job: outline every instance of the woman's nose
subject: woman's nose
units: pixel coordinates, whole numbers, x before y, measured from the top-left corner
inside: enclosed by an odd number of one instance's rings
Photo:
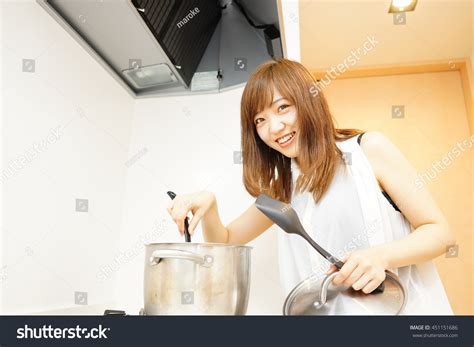
[[[283,130],[285,126],[283,122],[277,117],[273,117],[271,118],[270,119],[270,130],[272,134],[277,134]]]

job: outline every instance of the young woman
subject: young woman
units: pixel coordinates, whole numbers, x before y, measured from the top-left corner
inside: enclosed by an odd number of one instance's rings
[[[299,63],[285,60],[265,62],[252,74],[244,90],[241,102],[241,137],[243,165],[243,180],[246,190],[255,197],[262,193],[292,204],[309,233],[319,244],[337,257],[341,257],[345,264],[334,279],[333,284],[345,284],[369,294],[384,280],[386,268],[397,272],[407,289],[409,300],[405,310],[405,314],[453,314],[435,267],[430,260],[444,253],[455,241],[445,218],[426,188],[415,184],[417,174],[415,170],[391,141],[379,132],[362,132],[352,129],[336,129],[326,101],[311,73]],[[244,244],[254,239],[274,224],[252,204],[242,215],[225,227],[220,220],[215,196],[208,191],[177,196],[169,205],[168,211],[183,234],[185,216],[191,211],[190,233],[201,220],[204,239],[209,242]],[[311,274],[328,268],[328,264],[298,236],[281,232],[279,236],[280,270],[283,288],[286,293]]]

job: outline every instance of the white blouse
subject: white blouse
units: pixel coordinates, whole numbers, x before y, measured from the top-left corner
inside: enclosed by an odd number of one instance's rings
[[[412,229],[406,218],[391,205],[382,193],[371,166],[357,141],[357,136],[336,144],[345,155],[345,164],[340,165],[327,191],[318,203],[314,202],[312,195],[308,192],[293,194],[291,202],[308,234],[319,244],[333,255],[340,259],[346,253],[399,239],[410,233]],[[423,263],[390,270],[398,274],[407,289],[408,301],[402,314],[413,315],[449,315],[453,313],[437,271],[433,263],[429,261]],[[299,283],[315,273],[323,278],[330,264],[311,247],[304,239],[297,235],[290,235],[279,229],[278,241],[281,282],[285,297]],[[293,186],[300,172],[297,163],[292,159]],[[347,297],[345,304],[350,312],[351,301]]]

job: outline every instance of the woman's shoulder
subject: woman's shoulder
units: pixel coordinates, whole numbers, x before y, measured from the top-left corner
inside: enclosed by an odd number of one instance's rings
[[[376,131],[365,132],[361,139],[360,144],[361,149],[371,165],[378,179],[389,167],[396,167],[401,160],[403,160],[403,155],[391,140],[387,136],[380,132]]]
[[[360,139],[360,146],[366,155],[370,157],[375,160],[385,156],[396,148],[389,138],[382,133],[377,131],[370,131],[364,133]]]

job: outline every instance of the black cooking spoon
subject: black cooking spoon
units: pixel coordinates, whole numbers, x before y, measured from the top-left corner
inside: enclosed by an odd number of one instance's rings
[[[189,231],[189,221],[187,216],[184,221],[184,229],[185,241],[187,242],[191,242],[191,237]],[[173,200],[176,196],[175,192],[169,191],[167,193],[169,197]]]
[[[287,233],[300,235],[302,237],[320,254],[331,263],[335,265],[338,270],[340,270],[344,264],[344,263],[332,255],[314,241],[307,233],[301,223],[296,211],[290,205],[274,199],[265,194],[260,194],[257,198],[255,204],[258,209]],[[371,293],[384,292],[384,282]]]

